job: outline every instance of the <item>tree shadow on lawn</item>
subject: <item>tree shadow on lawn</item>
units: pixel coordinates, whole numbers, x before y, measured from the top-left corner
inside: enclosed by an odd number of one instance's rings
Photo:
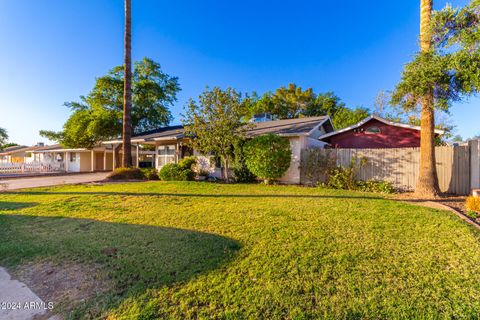
[[[34,202],[10,202],[0,201],[0,211],[4,211],[3,210],[7,211],[14,210],[18,210],[31,207],[38,205],[38,203]]]
[[[177,282],[186,281],[200,274],[218,268],[232,259],[240,248],[240,244],[232,239],[213,234],[173,228],[105,222],[87,219],[0,214],[0,264],[14,270],[36,261],[52,261],[60,264],[67,262],[95,266],[108,278],[112,285],[112,290],[91,299],[80,313],[86,312],[93,313],[93,318],[100,316],[102,312],[117,307],[124,299],[142,294],[147,290],[171,285]]]
[[[373,195],[369,196],[363,195],[355,196],[333,195],[306,195],[284,194],[223,194],[179,193],[148,192],[148,193],[141,192],[137,193],[133,192],[114,192],[102,191],[94,192],[88,191],[84,192],[66,191],[26,191],[22,192],[16,191],[9,191],[3,194],[6,195],[72,195],[95,195],[102,196],[106,195],[117,196],[145,196],[158,197],[162,196],[177,197],[223,198],[301,198],[324,199],[355,199],[378,200],[384,200],[387,198]]]

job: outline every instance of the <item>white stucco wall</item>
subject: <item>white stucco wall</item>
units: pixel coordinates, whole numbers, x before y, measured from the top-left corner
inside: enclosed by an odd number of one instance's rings
[[[289,168],[285,174],[279,181],[283,183],[292,184],[300,184],[300,160],[301,150],[305,147],[307,142],[307,138],[302,136],[303,137],[293,137],[289,138],[289,140],[292,152],[292,156],[291,163]]]

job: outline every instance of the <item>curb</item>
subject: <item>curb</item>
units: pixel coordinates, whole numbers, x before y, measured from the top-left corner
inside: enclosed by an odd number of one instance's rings
[[[418,205],[422,206],[422,204],[424,204],[431,208],[435,208],[449,211],[457,216],[462,220],[466,222],[474,227],[479,230],[480,230],[480,225],[472,220],[461,212],[451,207],[434,201],[430,201],[416,202],[404,201],[410,204]]]

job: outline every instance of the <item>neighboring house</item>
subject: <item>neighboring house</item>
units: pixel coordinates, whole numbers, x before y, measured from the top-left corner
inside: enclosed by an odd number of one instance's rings
[[[395,148],[416,147],[420,147],[420,127],[411,125],[393,122],[374,115],[368,117],[356,124],[349,127],[322,135],[319,140],[328,144],[329,147],[336,148]],[[436,135],[440,135],[444,133],[442,130],[435,130]]]
[[[30,163],[36,161],[36,159],[33,152],[39,148],[43,147],[43,144],[40,143],[35,146],[30,147],[26,146],[12,146],[0,151],[0,163]]]
[[[121,155],[121,150],[115,158],[112,146],[102,145],[92,149],[76,148],[64,148],[59,144],[40,148],[32,152],[39,161],[46,164],[51,164],[60,171],[75,172],[111,171],[116,165],[116,161],[120,161]],[[155,152],[142,150],[138,147],[132,149],[133,159],[135,164],[140,167],[152,166]],[[137,161],[137,151],[139,156]]]
[[[33,151],[34,153],[42,163],[50,164],[60,171],[73,172],[82,172],[97,171],[112,170],[113,167],[112,162],[112,151],[105,148],[95,148],[91,150],[80,148],[63,148],[60,144],[48,146]]]
[[[326,144],[318,140],[319,137],[334,130],[333,126],[328,116],[311,117],[271,121],[254,122],[251,129],[248,130],[247,136],[253,137],[265,134],[274,134],[288,138],[292,148],[292,162],[287,172],[281,181],[288,183],[300,183],[300,154],[302,149],[309,147],[322,147]],[[200,155],[196,150],[192,150],[188,145],[188,139],[184,134],[184,130],[183,126],[170,126],[132,136],[132,144],[151,145],[155,146],[155,167],[158,169],[169,163],[176,163],[182,158],[193,155]],[[106,141],[102,143],[111,147],[118,146],[123,141],[119,140]],[[220,171],[218,167],[213,175],[220,176]]]

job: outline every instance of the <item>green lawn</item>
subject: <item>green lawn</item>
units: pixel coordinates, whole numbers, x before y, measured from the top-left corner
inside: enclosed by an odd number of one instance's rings
[[[74,311],[71,317],[96,317],[110,315],[112,319],[189,318],[255,319],[370,318],[478,318],[480,311],[480,252],[479,233],[449,212],[408,205],[370,194],[298,187],[193,183],[148,182],[97,186],[71,186],[37,189],[0,194],[0,264],[12,270],[30,261],[66,261],[99,266],[111,280],[113,289]],[[103,254],[103,249],[112,247],[118,250],[114,256]]]

